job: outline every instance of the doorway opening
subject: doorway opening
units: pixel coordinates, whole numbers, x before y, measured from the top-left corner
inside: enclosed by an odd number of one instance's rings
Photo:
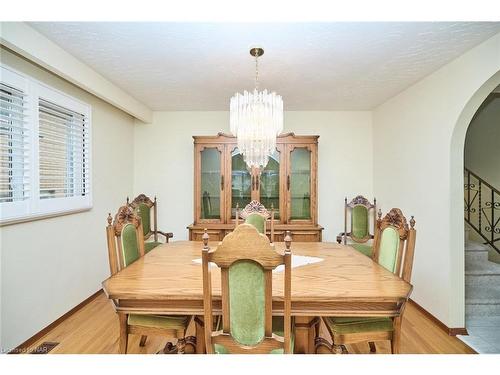
[[[464,238],[465,262],[465,322],[469,335],[460,338],[481,353],[500,353],[500,85],[489,94],[474,115],[467,130],[464,151],[464,224],[465,234]]]

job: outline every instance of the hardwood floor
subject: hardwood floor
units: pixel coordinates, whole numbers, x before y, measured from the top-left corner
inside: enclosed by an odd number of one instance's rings
[[[49,352],[52,354],[77,354],[81,353],[92,354],[118,353],[118,334],[119,330],[118,319],[108,299],[101,293],[98,297],[61,323],[29,347],[28,352],[45,342],[55,342],[60,343]],[[409,354],[432,354],[436,353],[447,354],[459,354],[476,353],[456,337],[449,336],[431,320],[425,316],[413,305],[408,303],[402,325],[402,343],[401,352]],[[131,335],[129,338],[128,353],[156,353],[164,348],[167,339],[156,337],[148,337],[145,347],[139,347],[140,336]],[[347,346],[350,353],[369,353],[368,345]],[[389,342],[376,342],[377,353],[389,353]],[[190,327],[187,335],[194,335],[194,327]],[[326,338],[326,328],[322,327],[322,336]]]

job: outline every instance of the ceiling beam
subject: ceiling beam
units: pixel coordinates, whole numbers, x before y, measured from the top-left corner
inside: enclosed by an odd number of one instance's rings
[[[151,123],[153,114],[152,110],[123,90],[119,88],[101,75],[50,40],[23,22],[0,22],[0,43],[8,48],[90,93],[107,102],[145,123]]]

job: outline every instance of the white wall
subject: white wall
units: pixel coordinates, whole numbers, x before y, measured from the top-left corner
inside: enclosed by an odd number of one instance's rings
[[[450,327],[464,327],[463,183],[462,171],[465,131],[473,114],[488,93],[499,83],[500,77],[494,76],[500,69],[500,33],[440,69],[375,109],[373,115],[374,139],[374,191],[384,212],[393,207],[401,207],[405,215],[416,215],[417,243],[412,282],[414,286],[413,299]]]
[[[1,50],[1,62],[14,68],[92,105],[93,147],[93,208],[87,212],[8,226],[0,228],[1,234],[1,350],[8,350],[20,344],[101,288],[101,282],[109,276],[105,230],[107,213],[115,211],[125,200],[127,195],[132,193],[133,179],[133,133],[134,121],[132,117],[46,71],[5,50]]]
[[[187,239],[188,233],[186,227],[193,222],[193,135],[214,135],[221,131],[229,133],[229,112],[154,112],[152,124],[138,124],[135,128],[135,148],[134,159],[135,163],[134,194],[144,193],[157,196],[159,207],[159,229],[174,232],[174,240]],[[335,241],[335,237],[343,228],[343,196],[351,197],[355,194],[363,194],[372,199],[373,194],[372,126],[370,112],[316,112],[310,111],[298,112],[285,112],[284,132],[292,131],[299,135],[319,135],[318,195],[319,211],[319,224],[325,227],[324,234],[324,241]]]
[[[487,103],[476,116],[470,125],[467,132],[465,150],[465,166],[485,180],[493,186],[500,190],[500,97],[497,97]]]

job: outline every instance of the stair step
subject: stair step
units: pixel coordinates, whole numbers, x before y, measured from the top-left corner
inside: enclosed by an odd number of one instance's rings
[[[496,316],[500,315],[500,302],[497,304],[465,304],[465,310],[466,318],[482,316]]]
[[[500,284],[492,283],[485,284],[467,285],[465,287],[465,298],[466,304],[500,304]]]
[[[466,297],[466,301],[466,305],[477,305],[475,304],[484,305],[500,305],[500,297],[499,295],[493,296],[495,295],[489,295],[485,292],[481,293],[483,294],[477,294],[473,296],[470,297]],[[466,291],[466,296],[468,295],[467,294],[471,295],[471,293],[467,293],[467,289]]]
[[[500,275],[500,264],[488,261],[489,260],[476,260],[474,261],[470,261],[465,264],[465,273],[466,277],[470,275]]]
[[[465,253],[465,263],[483,261],[488,261],[488,250],[466,250]]]
[[[474,286],[481,287],[491,285],[496,285],[500,287],[500,275],[498,274],[469,274],[465,276],[465,284],[466,288],[470,286]]]
[[[470,262],[487,261],[488,259],[489,246],[483,244],[478,242],[470,241],[465,242],[465,260],[466,264]]]
[[[465,250],[468,251],[489,251],[489,247],[488,245],[473,241],[469,241],[465,243]]]

